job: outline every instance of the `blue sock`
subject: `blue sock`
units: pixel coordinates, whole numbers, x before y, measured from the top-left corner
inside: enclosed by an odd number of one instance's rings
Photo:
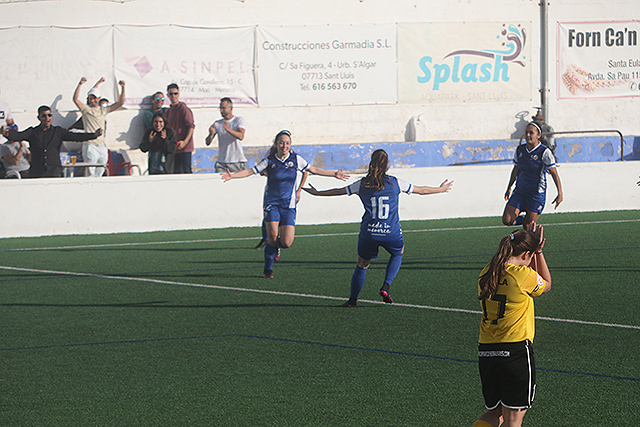
[[[268,243],[265,245],[264,252],[264,269],[267,270],[272,270],[277,249],[276,247],[272,246]]]
[[[514,225],[522,225],[524,222],[525,216],[523,215],[519,215],[516,219],[514,223]]]
[[[352,278],[351,283],[351,291],[350,298],[357,299],[360,291],[364,284],[366,276],[367,270],[356,265]]]
[[[262,240],[266,240],[268,239],[267,234],[267,230],[265,221],[263,219],[261,227],[262,239]]]
[[[395,278],[401,266],[403,255],[404,254],[400,254],[396,256],[392,255],[389,260],[386,269],[385,278],[384,283],[390,285]]]

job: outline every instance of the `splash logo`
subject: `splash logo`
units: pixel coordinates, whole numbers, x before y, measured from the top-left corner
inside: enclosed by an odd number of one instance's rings
[[[441,85],[450,81],[454,83],[472,83],[479,82],[483,83],[492,82],[509,82],[509,66],[513,63],[525,68],[525,64],[522,60],[526,58],[521,55],[526,42],[526,31],[519,26],[503,24],[501,32],[496,38],[502,41],[502,48],[498,50],[491,49],[481,50],[456,50],[444,56],[443,61],[452,57],[452,63],[434,64],[432,56],[424,56],[419,61],[419,66],[422,74],[417,77],[418,82],[422,84],[433,82],[433,91],[439,90]]]

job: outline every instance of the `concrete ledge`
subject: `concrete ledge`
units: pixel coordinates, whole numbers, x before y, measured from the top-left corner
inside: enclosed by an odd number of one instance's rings
[[[123,176],[96,178],[0,180],[0,197],[3,202],[0,211],[5,219],[0,230],[0,237],[10,237],[107,233],[256,226],[260,225],[262,196],[266,179],[258,176],[223,183],[218,174],[198,174],[188,176],[178,175],[156,176]],[[401,195],[400,217],[404,220],[491,216],[499,217],[504,207],[503,196],[511,168],[510,164],[490,166],[460,166],[429,168],[392,169],[391,174],[417,185],[437,186],[445,179],[455,180],[451,193],[425,196]],[[557,212],[567,212],[640,209],[640,189],[637,185],[640,163],[635,162],[560,164],[559,171],[564,188],[565,199]],[[298,209],[297,224],[346,223],[359,222],[363,210],[357,197],[314,197],[304,193]],[[308,181],[320,189],[344,186],[343,182],[330,178],[311,176]],[[554,212],[550,202],[557,195],[551,179],[545,215]]]

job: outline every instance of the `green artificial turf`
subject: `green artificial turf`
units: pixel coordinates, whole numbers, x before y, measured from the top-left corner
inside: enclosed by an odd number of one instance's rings
[[[297,227],[295,243],[274,266],[274,280],[262,279],[262,251],[253,249],[260,235],[257,228],[131,234],[0,239],[0,424],[14,426],[175,426],[179,425],[260,426],[470,426],[484,410],[476,357],[480,305],[475,297],[478,274],[508,230],[496,217],[404,222],[406,248],[401,271],[390,289],[396,304],[384,305],[377,294],[388,256],[384,253],[372,263],[356,309],[343,308],[355,262],[358,224]],[[640,269],[640,211],[544,215],[547,259],[553,279],[552,291],[536,299],[537,332],[534,346],[538,371],[538,388],[533,408],[525,416],[525,426],[635,425],[640,411],[640,317],[636,290]]]

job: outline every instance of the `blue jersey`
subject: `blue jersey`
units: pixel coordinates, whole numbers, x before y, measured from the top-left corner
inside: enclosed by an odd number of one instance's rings
[[[550,149],[541,143],[531,151],[527,150],[526,144],[517,146],[514,157],[514,163],[518,169],[515,191],[526,194],[532,194],[545,193],[547,186],[546,173],[548,169],[556,166],[554,157]]]
[[[386,175],[386,180],[384,189],[378,190],[374,187],[367,187],[362,185],[362,179],[346,187],[347,195],[357,194],[359,197],[365,209],[361,224],[360,235],[367,235],[375,240],[395,240],[402,237],[402,232],[399,220],[398,210],[399,204],[399,194],[402,192],[409,194],[413,191],[413,186],[407,182],[398,179],[392,176]]]
[[[308,169],[309,165],[303,158],[292,152],[283,160],[278,159],[275,154],[269,156],[252,168],[255,174],[265,171],[267,175],[267,183],[264,196],[264,205],[276,205],[287,208],[296,208],[296,180],[298,171],[303,172]]]

